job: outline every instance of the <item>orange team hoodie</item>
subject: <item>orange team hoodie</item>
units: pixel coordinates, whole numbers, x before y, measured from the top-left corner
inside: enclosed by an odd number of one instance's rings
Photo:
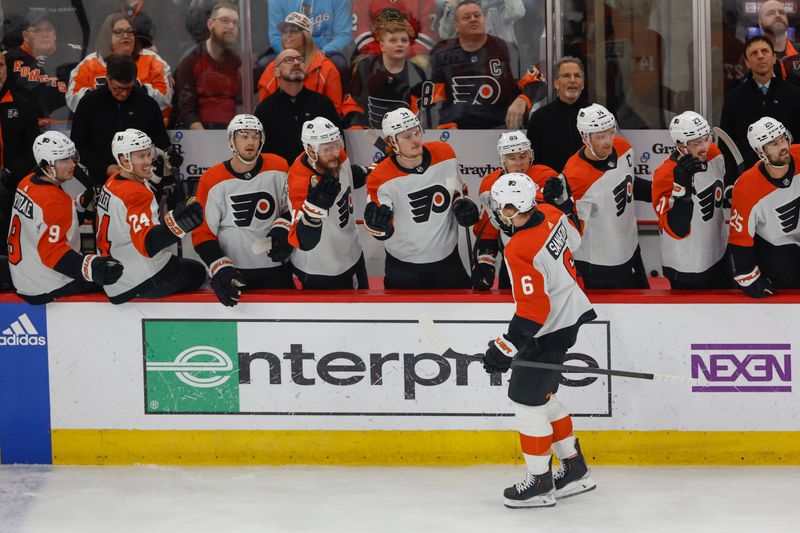
[[[321,53],[317,53],[313,58],[307,68],[304,86],[308,89],[323,94],[331,99],[338,113],[341,114],[341,109],[343,98],[341,78],[336,66]],[[278,82],[274,74],[275,62],[271,61],[263,72],[258,82],[259,103],[278,90]]]

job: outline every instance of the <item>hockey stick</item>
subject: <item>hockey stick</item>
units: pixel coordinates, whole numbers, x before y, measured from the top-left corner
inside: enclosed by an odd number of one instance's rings
[[[744,170],[744,159],[738,147],[729,135],[725,131],[718,127],[713,127],[712,130],[716,136],[720,139],[730,152],[737,166],[737,178]]]
[[[475,265],[476,261],[473,255],[472,250],[472,242],[469,225],[464,227],[465,232],[467,248],[469,260],[470,268],[470,272],[475,269]],[[458,183],[456,177],[447,177],[446,182],[447,188],[453,191],[458,191]],[[461,193],[463,197],[467,197],[463,189]]]
[[[630,371],[563,365],[514,359],[512,367],[532,368],[557,371],[565,373],[573,373],[592,374],[659,381],[673,381],[688,382],[698,386],[702,385],[699,379],[678,376]],[[436,350],[444,357],[458,360],[479,361],[483,360],[481,355],[468,355],[457,352],[450,348],[441,331],[437,328],[432,319],[427,313],[423,313],[418,316],[418,321],[426,336]]]

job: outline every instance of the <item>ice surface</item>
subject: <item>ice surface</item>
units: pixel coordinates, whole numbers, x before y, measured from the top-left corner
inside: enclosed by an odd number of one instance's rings
[[[796,494],[800,481],[800,467],[595,467],[592,473],[599,487],[593,492],[560,501],[555,508],[511,510],[502,507],[501,489],[523,478],[523,466],[431,467],[145,467],[43,467],[1,466],[0,471],[0,533],[130,533],[191,532],[238,533],[284,531],[323,532],[493,532],[526,531],[559,532],[583,531],[670,532],[800,532],[800,504]]]

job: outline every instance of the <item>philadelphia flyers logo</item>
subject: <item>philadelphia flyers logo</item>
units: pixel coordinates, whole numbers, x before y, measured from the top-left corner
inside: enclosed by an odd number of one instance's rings
[[[620,217],[625,211],[627,205],[633,201],[633,176],[629,174],[630,175],[626,175],[625,179],[621,182],[612,190],[617,210],[617,216]]]
[[[230,196],[231,206],[235,224],[240,227],[249,227],[254,217],[259,220],[269,220],[275,212],[275,202],[273,198],[269,193],[262,191],[257,192]]]
[[[713,218],[715,210],[721,208],[723,204],[723,184],[722,180],[717,180],[701,192],[697,193],[702,221],[709,222]]]
[[[452,79],[452,85],[453,99],[454,103],[463,103],[473,105],[491,105],[497,102],[500,97],[501,91],[500,83],[494,77],[483,75],[475,75],[473,76],[454,76]]]
[[[450,194],[444,186],[437,184],[408,194],[409,202],[412,213],[412,219],[417,223],[423,223],[429,220],[431,212],[436,213],[444,213],[450,207]]]
[[[782,228],[783,232],[788,234],[797,229],[800,218],[800,197],[799,197],[782,206],[775,209]]]
[[[337,205],[339,217],[339,224],[341,228],[345,228],[349,222],[350,216],[354,212],[351,192],[351,188],[348,186],[344,193],[336,203]]]

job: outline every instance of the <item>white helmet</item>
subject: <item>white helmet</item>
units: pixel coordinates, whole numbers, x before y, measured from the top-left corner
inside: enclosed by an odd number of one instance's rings
[[[751,148],[755,151],[759,158],[767,164],[769,163],[763,150],[764,145],[782,136],[786,136],[787,140],[791,145],[792,139],[791,135],[781,122],[771,117],[763,117],[748,127],[747,134],[747,138]]]
[[[587,135],[591,133],[604,131],[612,128],[616,128],[617,124],[614,116],[603,106],[595,103],[587,107],[580,109],[577,118],[577,129],[582,135]]]
[[[518,214],[527,212],[534,208],[536,204],[535,196],[537,188],[536,184],[528,175],[521,173],[509,173],[500,176],[496,182],[492,185],[491,192],[492,203],[493,207],[499,214],[506,205],[510,204],[516,208]]]
[[[497,144],[497,151],[502,160],[502,156],[514,153],[530,152],[533,159],[533,153],[530,140],[527,137],[522,131],[516,130],[502,133]]]
[[[260,133],[261,139],[258,151],[260,153],[265,141],[265,134],[263,126],[260,120],[255,116],[251,114],[237,114],[230,122],[227,127],[227,133],[229,146],[234,155],[240,159],[244,163],[249,165],[256,161],[258,156],[252,160],[246,160],[239,154],[234,145],[233,138],[236,132],[244,130],[257,131]]]
[[[118,165],[126,170],[130,171],[130,169],[125,168],[120,161],[120,156],[123,155],[130,161],[131,158],[130,153],[154,147],[152,141],[148,135],[137,129],[129,128],[115,134],[111,146],[113,155]]]
[[[76,147],[72,140],[62,133],[55,131],[48,131],[41,134],[35,139],[32,150],[36,162],[42,169],[48,165],[54,166],[56,161],[71,158],[76,158],[77,154]]]
[[[703,116],[693,111],[687,111],[676,116],[671,120],[669,128],[670,135],[673,141],[685,144],[689,141],[708,135],[711,130],[709,124]]]
[[[385,114],[382,120],[382,128],[384,136],[389,137],[394,140],[396,135],[404,131],[417,127],[421,129],[421,125],[417,116],[407,108],[400,107]]]
[[[301,140],[304,146],[311,146],[315,153],[321,144],[327,143],[340,140],[341,134],[338,128],[329,120],[323,117],[317,117],[309,121],[306,121],[303,125],[301,133]]]

